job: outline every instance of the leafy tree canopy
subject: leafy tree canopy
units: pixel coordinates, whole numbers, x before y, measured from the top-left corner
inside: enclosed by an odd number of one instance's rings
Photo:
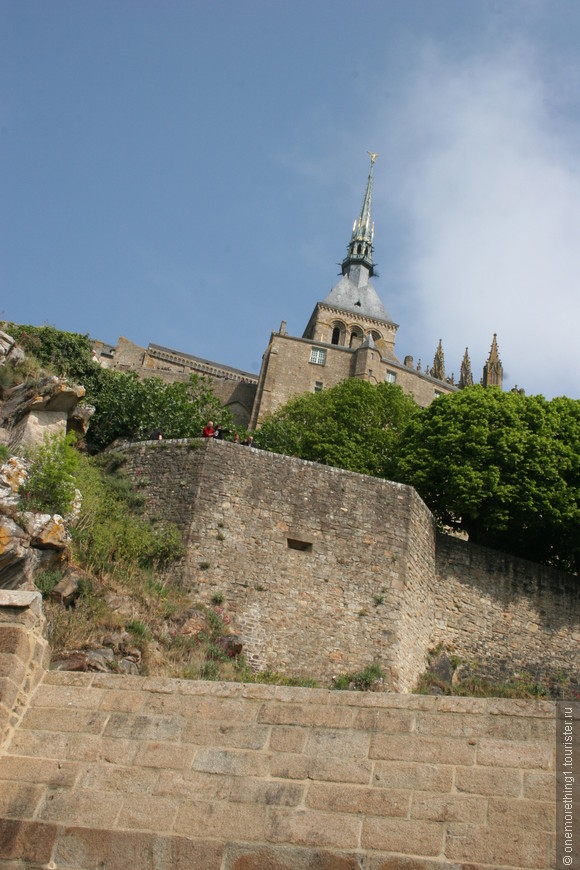
[[[418,407],[412,398],[406,396],[398,386],[386,383],[375,386],[363,380],[349,379],[336,386],[320,392],[298,396],[266,418],[256,434],[254,445],[271,451],[292,455],[357,472],[380,476],[390,476],[393,457],[402,428],[418,411]]]
[[[467,531],[472,541],[569,570],[580,568],[580,401],[564,398],[547,401],[541,396],[525,396],[476,386],[438,399],[411,420],[400,442],[396,472],[397,479],[414,486],[441,523],[455,525]]]
[[[152,430],[159,429],[165,438],[198,437],[208,419],[221,422],[225,428],[231,425],[231,417],[228,411],[224,410],[205,379],[192,374],[188,382],[165,383],[158,377],[139,379],[136,373],[125,373],[105,371],[95,401],[96,411],[91,421],[88,434],[91,445],[99,449],[109,444],[117,438],[146,438]]]

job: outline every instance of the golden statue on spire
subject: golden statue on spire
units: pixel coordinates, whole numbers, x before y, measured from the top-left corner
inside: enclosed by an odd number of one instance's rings
[[[371,159],[371,165],[374,165],[374,161],[375,163],[377,156],[378,158],[378,154],[367,150],[367,155],[368,153]]]

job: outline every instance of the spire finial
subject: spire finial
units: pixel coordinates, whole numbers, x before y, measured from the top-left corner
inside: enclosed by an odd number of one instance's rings
[[[342,274],[346,274],[351,266],[356,264],[365,266],[369,272],[369,276],[373,275],[374,271],[372,255],[374,232],[374,223],[371,219],[373,167],[378,154],[371,151],[367,151],[371,161],[366,189],[359,217],[354,224],[350,242],[348,246],[348,253],[342,264]]]

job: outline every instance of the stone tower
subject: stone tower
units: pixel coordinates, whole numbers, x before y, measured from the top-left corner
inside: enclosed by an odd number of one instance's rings
[[[374,384],[385,383],[398,384],[405,393],[412,394],[421,406],[428,406],[437,396],[456,391],[456,387],[445,380],[443,365],[441,378],[413,367],[413,356],[407,355],[403,364],[395,354],[395,339],[398,327],[388,313],[370,280],[376,273],[373,255],[374,228],[371,214],[374,166],[377,155],[370,152],[370,168],[360,213],[353,226],[339,280],[322,300],[317,303],[301,338],[287,334],[284,320],[279,331],[271,334],[269,345],[264,353],[249,428],[258,428],[266,415],[298,394],[323,390],[350,378],[359,378]]]
[[[483,373],[482,383],[484,387],[496,386],[502,389],[503,383],[503,367],[499,355],[497,343],[497,335],[494,333],[491,347],[487,362],[484,366]]]

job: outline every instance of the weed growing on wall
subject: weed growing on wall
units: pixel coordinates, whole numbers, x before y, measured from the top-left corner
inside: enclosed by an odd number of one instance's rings
[[[333,678],[333,684],[332,688],[339,690],[354,690],[367,691],[376,688],[380,688],[386,674],[377,662],[357,672],[351,672],[340,675]]]
[[[570,677],[561,671],[554,677],[543,680],[523,669],[494,678],[481,672],[478,663],[463,661],[459,656],[448,654],[440,644],[431,651],[428,669],[420,676],[414,691],[418,694],[449,695],[475,697],[499,697],[516,699],[576,697],[576,692],[570,686]]]
[[[156,526],[139,515],[143,505],[143,496],[134,493],[130,482],[114,457],[112,462],[106,457],[91,459],[81,457],[77,474],[77,481],[83,495],[83,501],[80,516],[72,531],[75,552],[85,568],[92,571],[109,573],[126,577],[149,567],[161,568],[180,556],[184,551],[179,530],[173,525]]]

